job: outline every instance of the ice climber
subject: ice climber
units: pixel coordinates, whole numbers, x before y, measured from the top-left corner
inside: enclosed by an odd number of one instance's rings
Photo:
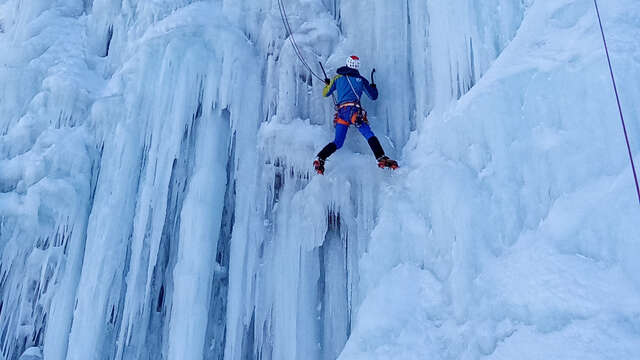
[[[327,97],[337,91],[337,111],[334,117],[335,129],[335,140],[326,145],[318,154],[313,166],[319,175],[325,172],[324,163],[328,157],[343,146],[349,126],[354,125],[366,139],[373,152],[380,168],[388,167],[395,170],[398,166],[397,162],[387,157],[379,141],[372,131],[368,123],[367,115],[360,102],[363,92],[374,101],[378,98],[378,91],[372,77],[372,84],[359,74],[360,61],[357,56],[351,56],[347,58],[346,65],[337,70],[337,75],[331,80],[325,78],[325,85],[322,96]]]

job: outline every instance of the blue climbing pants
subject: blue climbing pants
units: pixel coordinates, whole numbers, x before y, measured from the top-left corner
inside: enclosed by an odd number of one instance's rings
[[[335,138],[334,143],[339,150],[342,147],[344,143],[349,126],[346,124],[355,123],[355,118],[358,108],[351,106],[347,106],[339,110],[336,115]],[[371,137],[375,136],[367,122],[355,126],[368,141]]]
[[[334,143],[339,150],[343,146],[346,136],[349,127],[345,125],[341,124],[336,124],[335,131],[335,138]],[[369,125],[365,123],[358,127],[357,128],[364,137],[368,140],[372,137],[375,136],[371,129]]]

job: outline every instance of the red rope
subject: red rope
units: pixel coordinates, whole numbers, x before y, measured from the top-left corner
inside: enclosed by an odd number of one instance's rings
[[[594,0],[594,2],[602,36],[603,41],[608,63],[609,68],[612,81],[622,124],[628,152],[635,182],[635,184],[639,202],[640,202],[640,188],[636,171],[633,158],[626,126],[623,114],[618,91],[612,66],[607,44],[605,35],[599,10],[597,0]]]

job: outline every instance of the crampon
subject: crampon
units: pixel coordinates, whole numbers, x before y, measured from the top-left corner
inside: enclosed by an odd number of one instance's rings
[[[324,165],[324,163],[325,161],[321,159],[316,159],[313,163],[315,170],[318,174],[323,175],[325,170]]]
[[[395,170],[399,167],[397,161],[391,159],[386,156],[383,156],[378,159],[378,167],[382,169],[386,168],[390,168],[394,170]]]

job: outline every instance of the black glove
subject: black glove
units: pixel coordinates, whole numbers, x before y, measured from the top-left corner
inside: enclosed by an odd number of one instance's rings
[[[324,81],[326,85],[329,85],[331,83],[330,79],[326,78],[325,77]]]
[[[372,83],[373,84],[370,84],[371,87],[375,89],[376,88],[377,88],[376,84]]]

